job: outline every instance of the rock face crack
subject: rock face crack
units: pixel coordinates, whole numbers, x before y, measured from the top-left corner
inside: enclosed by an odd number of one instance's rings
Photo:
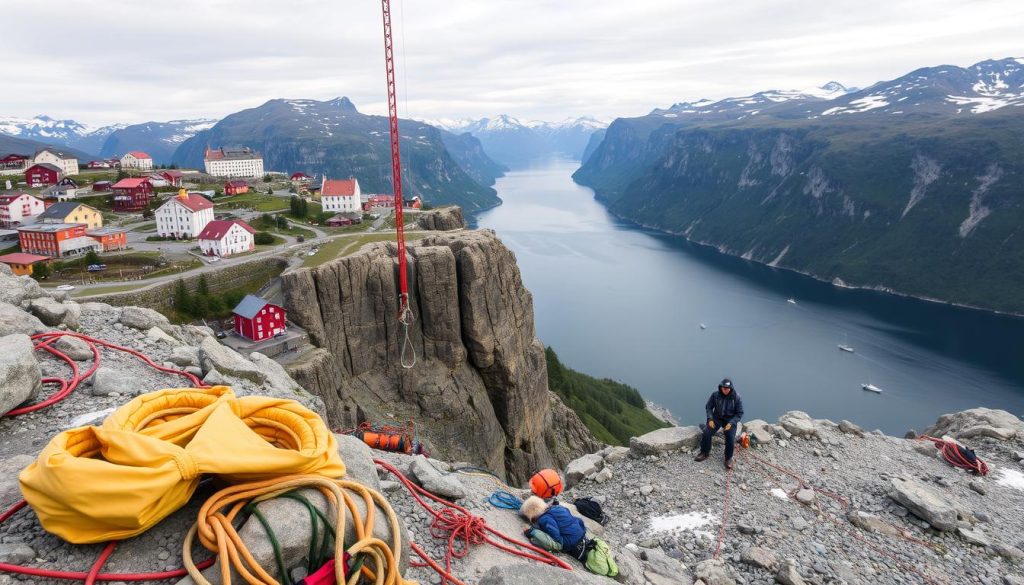
[[[484,465],[516,482],[524,480],[539,467],[560,467],[581,454],[600,447],[580,419],[549,391],[543,345],[536,339],[531,295],[524,287],[513,253],[490,231],[438,233],[407,246],[412,278],[411,304],[417,317],[409,332],[420,356],[414,369],[405,369],[398,363],[403,337],[397,317],[394,243],[374,244],[355,254],[312,269],[301,269],[281,276],[290,317],[309,331],[311,340],[321,348],[301,364],[291,367],[291,374],[310,391],[324,398],[331,425],[349,428],[361,422],[415,422],[418,433],[435,452],[451,460],[467,460]]]

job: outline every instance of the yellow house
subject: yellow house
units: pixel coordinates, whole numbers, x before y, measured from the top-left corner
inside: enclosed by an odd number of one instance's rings
[[[86,224],[87,229],[95,229],[103,226],[103,221],[101,212],[91,206],[71,201],[56,203],[47,208],[42,214],[38,216],[37,222],[44,223]]]
[[[12,253],[0,256],[0,263],[7,264],[12,270],[15,275],[27,275],[31,276],[33,273],[33,264],[40,262],[47,262],[52,259],[48,257],[33,254],[21,253]]]

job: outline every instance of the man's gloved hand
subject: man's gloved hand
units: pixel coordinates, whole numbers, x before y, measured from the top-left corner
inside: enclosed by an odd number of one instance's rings
[[[723,427],[725,431],[727,431],[731,430],[732,426],[732,424],[730,423],[728,423]]]
[[[715,424],[714,420],[708,418],[707,425],[709,428],[714,429],[716,425]]]
[[[532,535],[532,533],[534,529],[533,527],[529,527],[523,531],[523,535],[527,538],[529,539]]]

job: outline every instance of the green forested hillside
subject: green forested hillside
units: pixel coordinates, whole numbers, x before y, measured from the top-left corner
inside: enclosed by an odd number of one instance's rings
[[[546,354],[549,388],[561,397],[564,402],[578,414],[590,430],[599,440],[614,445],[628,445],[630,437],[637,436],[668,425],[658,419],[646,409],[644,400],[637,390],[629,386],[610,379],[600,379],[575,371],[562,364],[554,350],[548,346]]]

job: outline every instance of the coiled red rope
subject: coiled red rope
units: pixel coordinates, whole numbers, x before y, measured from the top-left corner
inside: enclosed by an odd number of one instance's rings
[[[431,535],[440,539],[447,539],[447,548],[444,568],[431,558],[415,543],[411,543],[411,549],[426,562],[412,564],[419,567],[430,566],[442,576],[441,585],[445,585],[450,582],[460,585],[466,585],[451,573],[452,558],[464,558],[468,553],[472,545],[486,543],[507,553],[568,570],[572,570],[568,564],[548,552],[529,543],[514,539],[488,526],[483,518],[472,514],[464,508],[428,492],[405,477],[398,469],[384,461],[375,459],[375,464],[391,473],[409,490],[412,498],[434,517],[430,529]],[[439,503],[442,508],[435,508],[428,503],[426,499]]]
[[[101,362],[100,347],[123,352],[136,357],[147,365],[159,371],[184,377],[196,387],[207,387],[203,381],[191,373],[158,365],[139,351],[86,335],[67,331],[54,331],[34,335],[30,337],[35,342],[34,349],[48,352],[66,363],[72,371],[69,378],[46,377],[41,380],[45,384],[58,384],[58,390],[43,401],[9,411],[5,416],[11,417],[38,411],[64,400],[85,380],[95,373]],[[100,573],[103,567],[115,550],[116,542],[108,542],[88,572],[60,571],[0,563],[0,572],[63,580],[83,581],[87,585],[92,585],[98,581],[153,581],[182,578],[189,575],[184,568],[171,571],[131,573]],[[81,372],[76,362],[63,352],[52,346],[61,337],[73,337],[85,341],[93,354],[93,362],[85,372]],[[0,525],[26,506],[25,500],[21,500],[0,514]],[[211,566],[215,559],[211,558],[197,565],[201,570]]]
[[[972,461],[963,455],[958,444],[954,441],[923,435],[916,440],[928,440],[932,442],[936,448],[940,450],[944,458],[947,462],[955,467],[968,470],[982,476],[987,475],[989,471],[988,464],[981,459],[977,457]]]

